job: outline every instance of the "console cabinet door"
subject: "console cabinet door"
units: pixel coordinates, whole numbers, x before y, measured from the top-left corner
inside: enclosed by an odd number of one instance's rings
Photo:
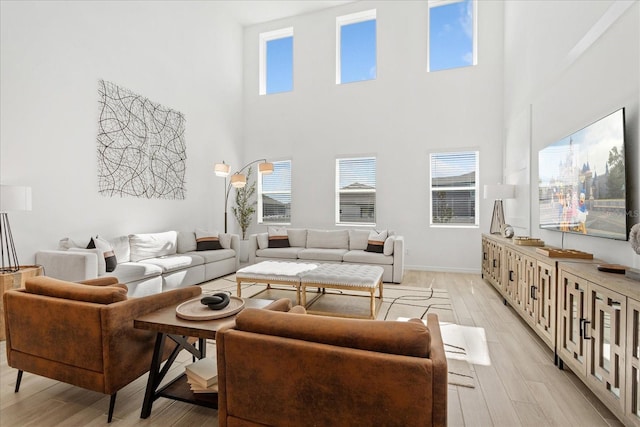
[[[494,280],[494,283],[498,289],[502,290],[502,270],[501,268],[503,252],[503,245],[499,244],[495,242],[492,242],[492,276]]]
[[[534,325],[536,306],[536,290],[537,286],[536,269],[536,260],[527,256],[524,256],[524,279],[522,284],[524,293],[523,294],[523,301],[522,308],[524,313],[524,317],[527,322]]]
[[[586,297],[588,290],[588,281],[561,270],[559,280],[559,289],[560,305],[558,315],[557,351],[561,359],[577,374],[586,375],[587,353],[587,343],[584,337],[586,329],[584,324],[587,320],[587,302]]]
[[[628,298],[627,311],[627,372],[626,376],[627,380],[626,406],[625,415],[629,422],[633,424],[640,425],[640,301]]]
[[[534,325],[543,338],[552,349],[555,347],[556,339],[556,309],[557,299],[556,272],[555,265],[550,265],[538,260],[536,266],[536,285],[534,289],[535,311]]]
[[[490,260],[490,241],[483,237],[482,240],[482,268],[483,278],[489,279],[490,274],[491,270],[490,265],[491,261]]]
[[[515,298],[517,283],[517,260],[516,256],[517,252],[510,248],[505,248],[506,273],[504,279],[504,287],[503,285],[504,296],[509,302],[513,302]]]
[[[590,340],[588,352],[588,362],[587,381],[595,388],[600,390],[602,397],[609,400],[611,404],[619,408],[620,412],[624,412],[625,381],[626,317],[626,297],[594,283],[589,283],[589,317],[586,328],[589,334],[586,338]]]

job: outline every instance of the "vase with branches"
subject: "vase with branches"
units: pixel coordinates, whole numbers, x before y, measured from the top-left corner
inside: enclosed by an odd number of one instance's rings
[[[247,171],[246,177],[247,183],[244,187],[236,189],[235,200],[235,206],[232,207],[233,214],[238,222],[242,231],[242,240],[246,240],[246,232],[251,223],[253,215],[257,209],[255,209],[256,201],[252,199],[256,190],[256,182],[251,180],[252,168],[251,166]]]

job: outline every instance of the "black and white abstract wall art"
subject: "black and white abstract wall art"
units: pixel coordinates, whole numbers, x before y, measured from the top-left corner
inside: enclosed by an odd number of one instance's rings
[[[115,196],[126,197],[166,199],[185,199],[185,176],[186,162],[185,119],[182,113],[163,106],[116,84],[99,80],[99,111],[97,145],[98,169],[98,188],[101,195],[111,197]]]

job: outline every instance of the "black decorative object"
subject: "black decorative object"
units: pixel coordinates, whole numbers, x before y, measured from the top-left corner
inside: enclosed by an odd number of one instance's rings
[[[230,298],[228,294],[220,292],[212,295],[201,298],[201,303],[208,306],[212,310],[220,310],[228,306],[230,302]]]

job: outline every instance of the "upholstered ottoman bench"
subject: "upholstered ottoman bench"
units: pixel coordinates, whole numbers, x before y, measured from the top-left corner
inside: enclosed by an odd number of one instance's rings
[[[306,287],[316,287],[321,288],[324,294],[326,288],[356,291],[362,291],[369,292],[370,296],[370,312],[369,316],[363,316],[366,318],[375,319],[380,305],[376,309],[375,296],[375,289],[379,288],[379,297],[382,301],[383,293],[383,287],[382,276],[384,271],[382,267],[369,265],[345,264],[321,264],[315,269],[305,272],[300,275],[301,304],[306,307],[309,313],[327,315],[339,315],[334,313],[324,312],[314,312],[311,307],[307,307],[306,296]],[[364,317],[354,315],[342,314],[338,314],[342,317]]]
[[[272,284],[290,285],[296,287],[296,303],[300,305],[300,275],[306,272],[311,271],[317,268],[318,264],[290,262],[270,261],[265,261],[239,269],[236,273],[237,291],[237,296],[241,298],[241,284],[245,282],[262,283],[267,284],[267,289]]]

